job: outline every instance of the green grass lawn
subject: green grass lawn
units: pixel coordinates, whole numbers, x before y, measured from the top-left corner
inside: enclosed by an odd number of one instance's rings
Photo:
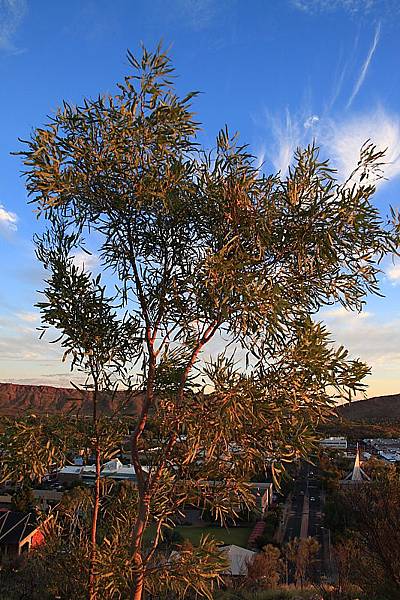
[[[201,536],[208,534],[217,540],[227,545],[234,544],[239,546],[246,547],[248,539],[253,528],[243,527],[232,527],[227,529],[216,527],[205,527],[183,526],[177,526],[175,529],[185,538],[191,541],[195,545],[199,544]]]

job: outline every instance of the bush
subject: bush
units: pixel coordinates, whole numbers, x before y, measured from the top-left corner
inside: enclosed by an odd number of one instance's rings
[[[256,537],[255,543],[256,547],[261,550],[265,546],[268,544],[273,544],[275,532],[279,524],[279,512],[275,510],[268,513],[265,523],[265,528],[263,534],[257,538]]]
[[[163,535],[163,540],[162,545],[169,549],[175,549],[183,544],[184,538],[178,530],[174,529],[166,529]]]

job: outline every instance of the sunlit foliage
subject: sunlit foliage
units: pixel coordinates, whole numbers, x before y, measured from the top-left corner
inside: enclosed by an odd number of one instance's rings
[[[132,461],[137,475],[137,498],[128,506],[134,517],[127,532],[129,547],[120,547],[116,530],[104,538],[96,526],[82,543],[90,546],[90,598],[96,598],[106,574],[116,596],[141,600],[144,588],[153,595],[169,589],[180,595],[183,572],[186,589],[207,597],[220,574],[211,540],[184,552],[155,578],[154,565],[166,560],[157,550],[164,531],[188,502],[210,510],[223,522],[254,501],[248,483],[253,474],[270,468],[277,478],[287,462],[306,456],[313,444],[315,426],[325,418],[336,398],[348,398],[363,388],[362,380],[369,369],[359,360],[350,360],[342,347],[335,348],[325,327],[314,319],[323,306],[335,303],[360,311],[367,293],[378,291],[379,260],[397,247],[396,224],[385,223],[370,202],[383,154],[368,143],[362,148],[354,182],[339,183],[329,163],[321,158],[315,145],[297,152],[288,176],[262,174],[249,150],[224,128],[219,134],[215,150],[208,152],[199,148],[191,103],[194,93],[180,98],[175,90],[173,70],[168,56],[159,49],[153,53],[144,50],[140,60],[129,54],[131,72],[119,86],[118,94],[84,101],[81,106],[64,105],[45,127],[35,130],[23,153],[30,199],[48,228],[36,238],[37,256],[48,273],[40,307],[44,326],[58,329],[65,359],[85,374],[93,391],[121,388],[144,393],[143,406],[130,440]],[[100,462],[106,458],[94,399],[93,441],[97,470],[93,524],[99,522],[103,500],[100,485]],[[74,264],[74,255],[83,250],[97,255],[98,265],[94,273]],[[144,537],[149,524],[156,527],[156,536],[149,544]],[[150,470],[143,470],[143,455]]]

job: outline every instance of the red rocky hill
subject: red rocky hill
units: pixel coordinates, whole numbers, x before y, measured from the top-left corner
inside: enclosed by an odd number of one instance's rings
[[[23,385],[8,383],[0,383],[0,415],[19,415],[29,413],[45,414],[68,413],[79,413],[85,415],[90,415],[92,411],[92,392],[80,392],[75,389],[63,388],[41,385]],[[114,396],[107,392],[102,392],[99,397],[99,413],[109,414],[115,411],[125,414],[137,414],[142,404],[142,395],[138,394],[129,398],[125,392],[119,391]]]

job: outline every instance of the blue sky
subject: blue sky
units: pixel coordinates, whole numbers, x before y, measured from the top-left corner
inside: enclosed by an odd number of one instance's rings
[[[356,164],[359,147],[369,137],[380,147],[388,147],[387,181],[380,184],[375,201],[385,215],[390,205],[400,207],[400,3],[396,0],[201,0],[154,0],[150,3],[137,0],[70,0],[58,1],[0,0],[0,250],[0,381],[28,382],[61,385],[69,382],[68,367],[60,363],[60,350],[37,338],[37,316],[33,307],[42,286],[40,270],[34,259],[32,235],[40,226],[26,198],[19,159],[9,153],[20,148],[17,137],[26,138],[34,127],[41,126],[63,100],[78,104],[83,97],[115,92],[115,85],[127,72],[126,48],[138,53],[141,41],[151,49],[162,39],[172,55],[179,78],[177,84],[180,91],[198,90],[203,93],[195,100],[195,109],[202,123],[201,142],[212,147],[217,131],[226,123],[230,129],[237,130],[268,171],[286,170],[296,147],[316,138],[324,155],[331,157],[342,178]],[[381,281],[384,298],[370,298],[362,315],[353,315],[339,309],[326,310],[324,316],[337,342],[346,344],[353,356],[360,356],[373,367],[368,395],[400,392],[400,262],[384,261]]]

